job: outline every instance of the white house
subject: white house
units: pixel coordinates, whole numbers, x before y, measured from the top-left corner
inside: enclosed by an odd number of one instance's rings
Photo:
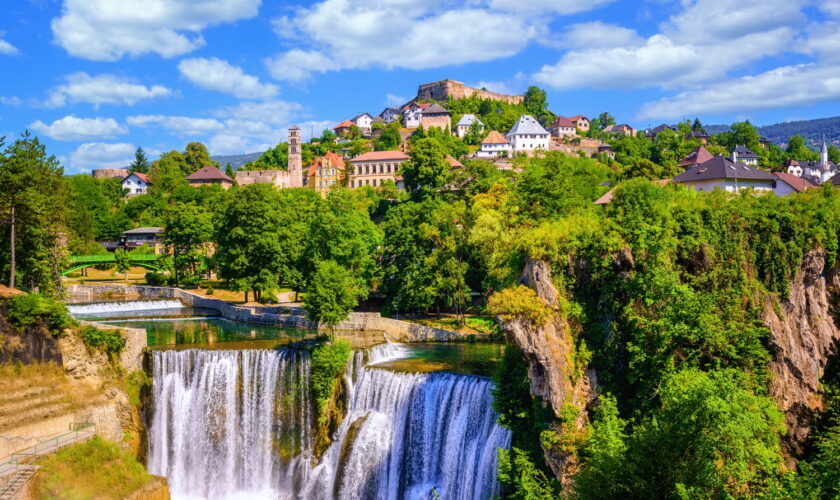
[[[484,128],[484,124],[473,114],[464,114],[461,118],[456,125],[456,134],[459,138],[463,138],[467,134],[474,123],[478,124],[480,132],[484,133],[483,132]]]
[[[399,108],[389,107],[381,112],[379,116],[383,119],[386,124],[389,124],[398,119],[398,118],[402,113]]]
[[[719,155],[703,163],[693,166],[674,178],[674,182],[691,187],[699,191],[712,191],[717,188],[732,192],[736,192],[746,188],[752,188],[758,191],[775,191],[777,177],[756,167],[749,166],[740,162],[736,162]]]
[[[370,132],[373,120],[373,118],[370,114],[366,113],[362,113],[351,119],[350,122],[357,126],[361,130],[364,132]]]
[[[774,172],[773,174],[777,179],[775,184],[774,193],[779,196],[785,196],[791,194],[800,192],[815,187],[815,186],[806,180],[792,174],[783,172]]]
[[[406,128],[417,128],[420,126],[422,117],[422,111],[431,104],[422,104],[412,103],[404,108],[403,114],[404,118],[403,123]]]
[[[511,157],[512,149],[510,144],[498,131],[491,131],[485,139],[481,142],[480,149],[475,153],[475,157],[482,158]]]
[[[539,149],[547,151],[549,149],[550,135],[539,123],[536,119],[529,115],[522,115],[505,137],[510,144],[514,153],[529,153]]]
[[[741,145],[736,145],[732,152],[732,157],[733,161],[738,161],[747,165],[753,166],[758,164],[758,155],[749,149],[745,146]]]
[[[152,184],[148,175],[134,172],[130,174],[122,180],[121,185],[123,189],[127,190],[127,195],[134,196],[147,193],[148,187]]]
[[[570,119],[562,116],[558,116],[549,128],[553,135],[557,137],[571,137],[577,135],[577,127]]]

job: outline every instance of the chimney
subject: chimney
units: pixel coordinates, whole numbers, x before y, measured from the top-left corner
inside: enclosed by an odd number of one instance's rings
[[[736,149],[733,149],[731,153],[731,158],[730,158],[733,163],[737,163],[738,159],[738,155]],[[737,149],[737,144],[736,147]]]

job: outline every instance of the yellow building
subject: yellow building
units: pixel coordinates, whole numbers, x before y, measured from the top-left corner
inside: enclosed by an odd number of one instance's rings
[[[340,184],[344,178],[345,163],[341,155],[332,152],[328,152],[323,156],[317,157],[309,169],[307,187],[315,190],[323,196],[325,196],[333,186]]]

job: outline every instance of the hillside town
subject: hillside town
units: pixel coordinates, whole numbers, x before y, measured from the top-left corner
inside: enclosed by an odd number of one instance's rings
[[[824,141],[818,159],[788,158],[780,165],[759,164],[759,155],[744,144],[736,144],[727,151],[709,152],[710,136],[696,124],[686,132],[676,125],[664,124],[640,131],[625,123],[616,124],[607,113],[595,118],[598,128],[592,128],[593,120],[583,115],[559,116],[547,110],[540,117],[521,113],[510,128],[499,130],[488,127],[475,113],[452,113],[446,106],[448,102],[471,99],[486,103],[523,104],[527,97],[506,95],[473,88],[452,79],[418,86],[417,97],[398,107],[387,107],[375,116],[365,112],[340,122],[318,138],[312,138],[310,144],[325,145],[328,151],[304,163],[301,130],[296,126],[289,127],[287,141],[279,146],[286,149],[286,165],[223,171],[217,165],[207,165],[185,177],[191,186],[218,185],[225,189],[234,185],[269,184],[279,189],[302,187],[312,189],[324,196],[335,186],[350,188],[394,186],[399,190],[405,189],[400,166],[410,158],[412,139],[430,134],[460,141],[466,148],[459,158],[447,153],[446,160],[454,172],[465,167],[461,161],[484,160],[503,170],[522,170],[516,159],[542,156],[555,151],[571,156],[596,158],[609,166],[617,158],[612,142],[639,136],[655,141],[664,135],[679,136],[685,141],[699,144],[677,162],[679,172],[666,180],[702,191],[721,189],[734,193],[747,188],[783,196],[827,183],[840,186],[837,164],[829,160],[828,148]],[[153,182],[149,174],[121,169],[94,169],[93,176],[100,178],[120,178],[127,197],[145,194]],[[387,149],[378,147],[385,133],[395,138]],[[600,205],[611,197],[607,193],[594,202]],[[759,136],[759,148],[769,143]]]

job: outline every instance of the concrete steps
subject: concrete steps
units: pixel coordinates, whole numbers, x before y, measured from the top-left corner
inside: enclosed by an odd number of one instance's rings
[[[0,477],[0,500],[11,500],[16,498],[19,492],[23,489],[26,484],[37,472],[41,468],[38,466],[26,465],[22,465],[13,473],[5,477]]]
[[[4,434],[6,430],[23,425],[55,417],[72,411],[72,406],[67,395],[59,389],[54,387],[39,387],[35,386],[15,391],[0,398],[0,434]]]

